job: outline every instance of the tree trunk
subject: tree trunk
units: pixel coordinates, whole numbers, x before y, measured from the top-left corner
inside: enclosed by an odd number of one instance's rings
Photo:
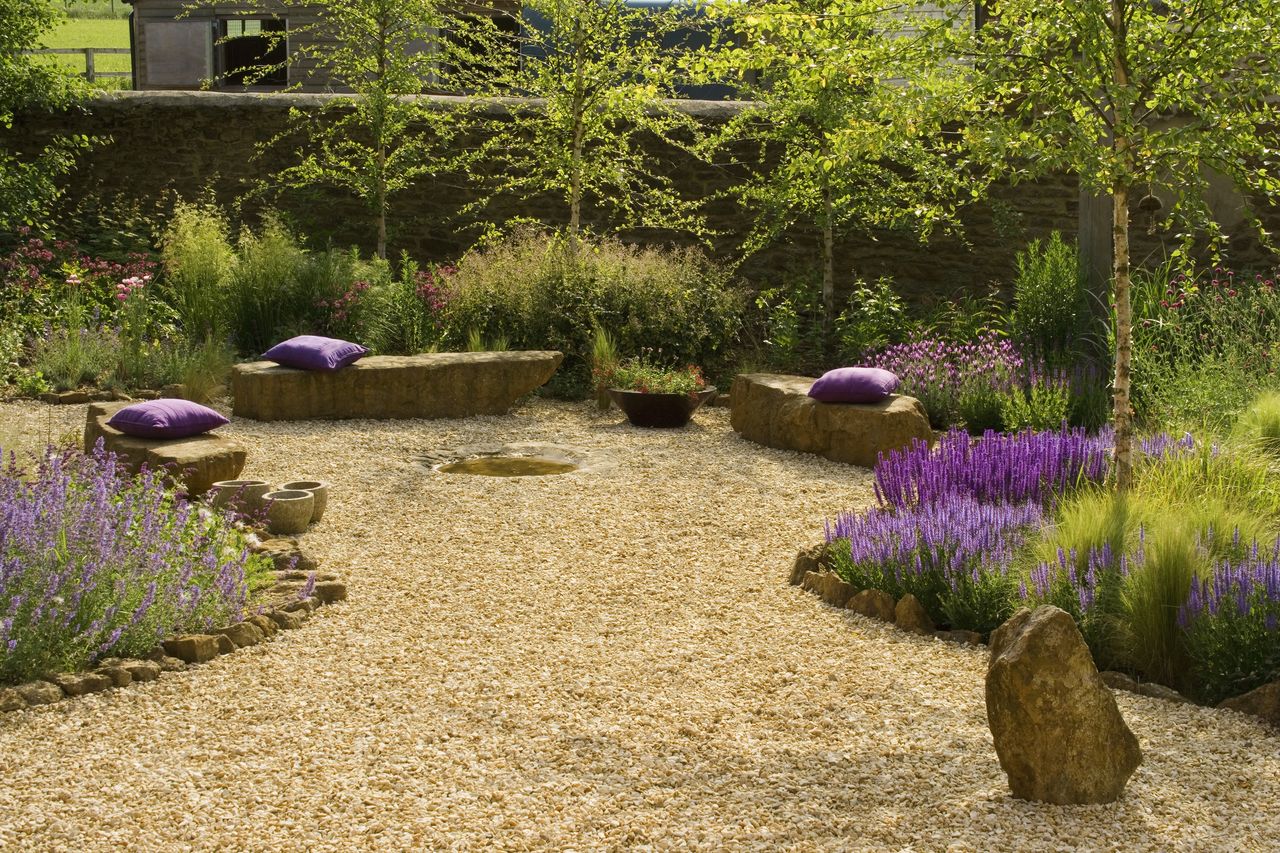
[[[378,166],[379,170],[377,196],[377,254],[380,259],[385,260],[387,255],[387,201],[386,156],[385,147],[380,147],[378,157]]]
[[[822,344],[825,356],[829,356],[834,348],[832,336],[835,306],[834,257],[834,222],[832,194],[829,182],[824,172],[822,181],[823,207],[822,235],[823,239],[822,306]]]
[[[1115,459],[1118,492],[1126,492],[1131,488],[1133,476],[1132,450],[1133,440],[1133,423],[1130,396],[1132,352],[1132,316],[1130,294],[1129,226],[1128,187],[1118,182],[1113,191],[1113,222],[1115,329],[1116,347],[1114,385]]]

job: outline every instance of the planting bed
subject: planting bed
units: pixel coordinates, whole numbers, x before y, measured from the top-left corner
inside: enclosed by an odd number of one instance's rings
[[[335,484],[331,513],[305,540],[324,565],[340,565],[358,595],[301,631],[150,684],[0,718],[0,848],[467,848],[669,848],[1059,850],[1269,849],[1280,834],[1280,738],[1241,715],[1121,693],[1116,698],[1146,757],[1119,803],[1104,807],[1047,807],[1011,799],[988,732],[983,697],[986,651],[913,635],[815,602],[788,586],[778,570],[818,537],[833,508],[871,504],[871,473],[799,453],[764,448],[734,436],[724,410],[708,410],[684,431],[642,431],[584,406],[534,401],[505,416],[455,421],[232,423],[225,431],[249,447],[255,475],[274,482],[302,471]],[[425,448],[501,445],[524,441],[610,449],[620,464],[594,475],[520,478],[428,476],[411,459]],[[0,405],[0,424],[25,422],[38,442],[50,410],[78,428],[83,408]]]

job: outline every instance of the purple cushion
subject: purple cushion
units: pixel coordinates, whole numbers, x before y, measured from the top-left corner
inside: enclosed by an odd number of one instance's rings
[[[336,370],[354,363],[368,353],[368,349],[361,345],[343,340],[311,335],[300,335],[282,342],[269,349],[262,357],[284,366],[307,370]]]
[[[186,400],[164,398],[128,405],[115,413],[106,423],[121,432],[131,436],[146,438],[179,438],[197,435],[227,424],[229,419],[212,409]]]
[[[825,403],[873,403],[887,398],[900,386],[900,380],[894,373],[880,368],[846,367],[829,371],[814,382],[808,393],[810,397]]]

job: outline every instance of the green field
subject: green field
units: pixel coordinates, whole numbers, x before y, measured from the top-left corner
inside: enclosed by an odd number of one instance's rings
[[[67,20],[45,39],[48,48],[129,48],[128,19],[95,19],[77,18]],[[118,55],[99,55],[94,58],[97,71],[130,71],[130,57],[124,54]],[[84,59],[82,55],[56,56],[56,61],[80,73],[84,72]],[[97,81],[97,85],[112,88],[126,87],[129,81],[125,78],[104,78]]]

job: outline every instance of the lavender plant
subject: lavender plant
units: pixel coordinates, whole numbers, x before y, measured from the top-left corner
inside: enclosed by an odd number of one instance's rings
[[[1035,502],[991,504],[969,495],[950,493],[942,500],[895,508],[875,508],[863,514],[841,513],[826,529],[827,541],[845,540],[849,546],[835,549],[835,571],[857,589],[878,589],[899,597],[909,592],[917,597],[934,620],[987,634],[1010,616],[1018,582],[1009,567],[1017,548],[1044,523],[1044,513]]]
[[[161,471],[148,471],[134,478],[124,474],[100,443],[91,454],[50,451],[25,472],[12,454],[0,475],[0,682],[25,680],[50,670],[75,670],[107,655],[135,655],[147,652],[165,635],[237,620],[249,609],[251,591],[267,573],[265,564],[249,553],[243,537],[222,518],[167,492]]]
[[[1069,429],[1003,435],[989,432],[977,441],[959,430],[946,433],[933,449],[918,439],[909,447],[881,457],[875,469],[875,492],[882,505],[902,508],[918,504],[927,505],[965,496],[984,503],[1035,503],[1048,508],[1068,491],[1089,483],[1103,482],[1108,474],[1108,438],[1104,435],[1089,436],[1083,429]]]
[[[1195,668],[1200,698],[1212,703],[1256,688],[1280,675],[1280,541],[1269,553],[1261,553],[1256,541],[1246,557],[1236,560],[1227,559],[1218,563],[1211,574],[1192,582],[1188,598],[1178,612],[1178,623],[1185,632],[1188,652]]]

